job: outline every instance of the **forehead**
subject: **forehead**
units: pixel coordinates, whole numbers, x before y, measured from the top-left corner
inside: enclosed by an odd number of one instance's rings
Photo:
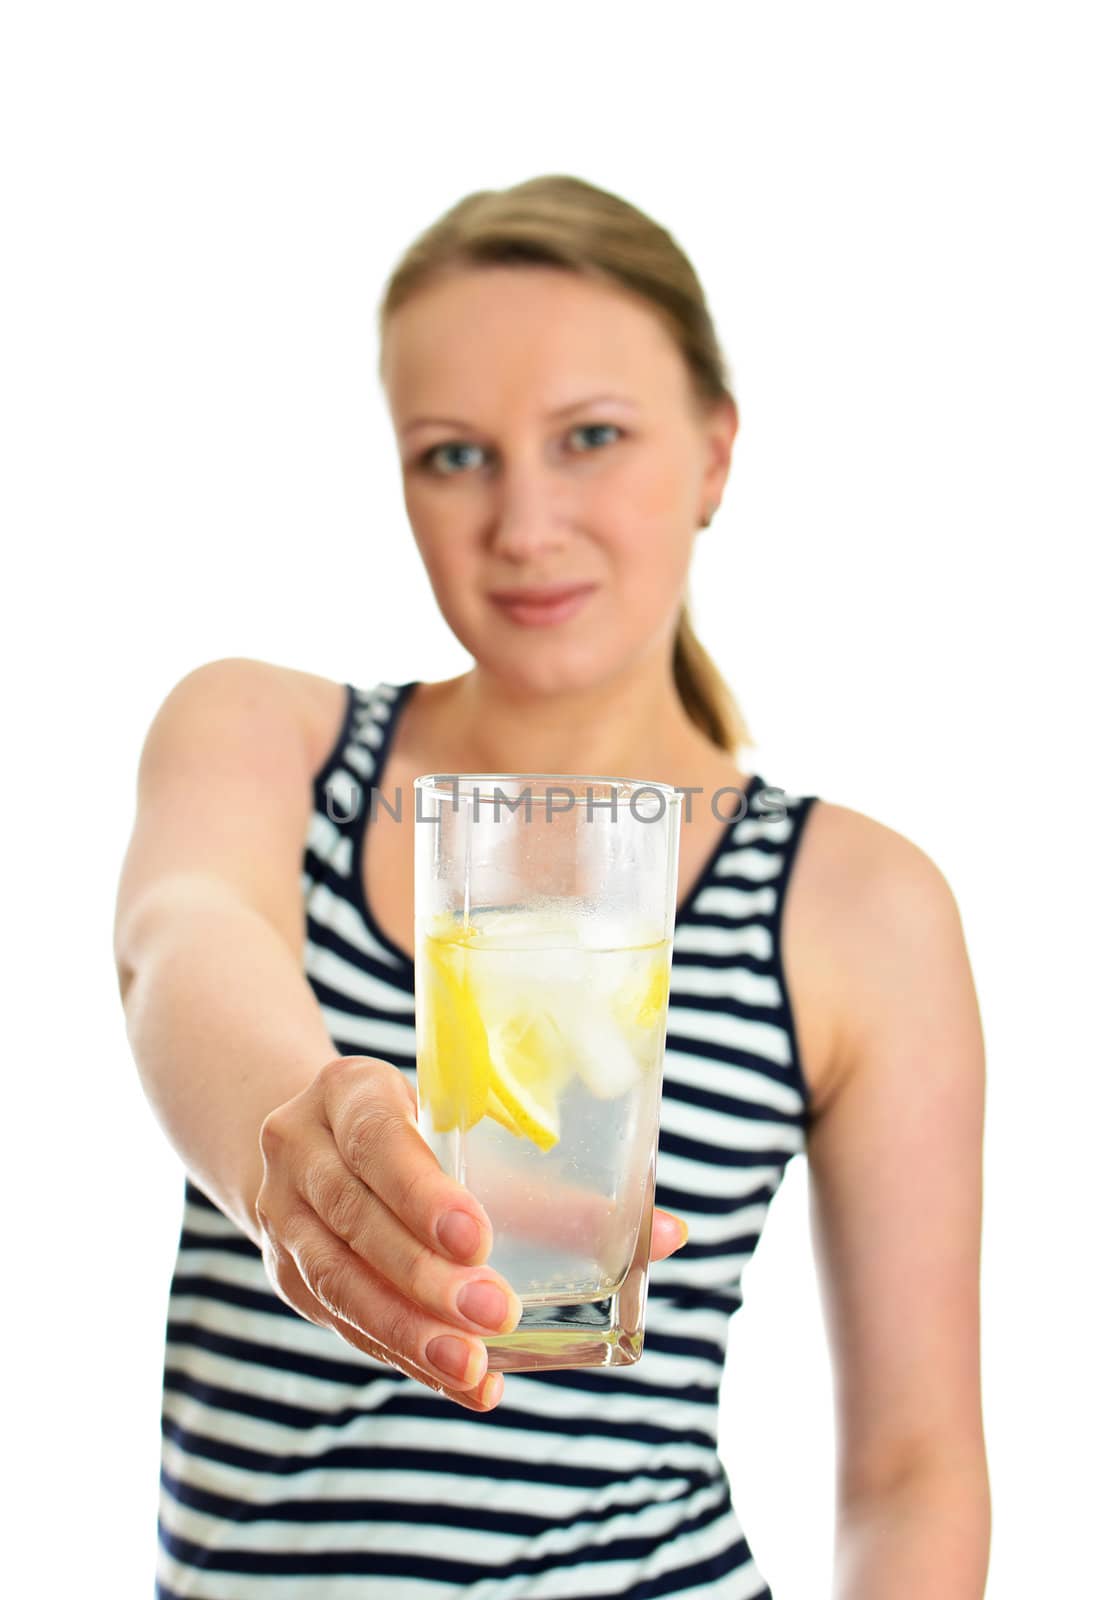
[[[519,403],[528,394],[551,406],[572,401],[576,392],[609,387],[636,392],[644,399],[688,381],[683,356],[658,314],[647,303],[620,288],[553,267],[512,265],[469,268],[420,290],[391,317],[382,337],[381,375],[396,417],[430,402],[463,408],[466,397],[508,394]]]

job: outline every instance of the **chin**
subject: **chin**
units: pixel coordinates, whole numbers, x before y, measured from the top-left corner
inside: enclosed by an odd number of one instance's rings
[[[524,689],[536,695],[548,695],[589,689],[602,683],[617,672],[619,664],[585,642],[550,642],[532,641],[506,648],[499,645],[469,650],[482,669],[501,678],[514,689]]]

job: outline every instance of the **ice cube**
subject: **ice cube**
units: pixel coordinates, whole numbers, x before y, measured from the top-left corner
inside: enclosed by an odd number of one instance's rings
[[[572,1062],[583,1083],[596,1098],[605,1100],[617,1098],[635,1085],[641,1077],[641,1066],[626,1036],[603,1007],[586,1003],[581,995],[572,1005],[557,1013],[557,1025],[568,1042]]]

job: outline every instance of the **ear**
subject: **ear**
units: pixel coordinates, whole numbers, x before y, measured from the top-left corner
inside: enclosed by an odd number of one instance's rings
[[[717,401],[711,408],[704,425],[705,469],[701,492],[704,505],[718,507],[722,500],[730,469],[732,452],[739,426],[739,411],[735,400],[727,396]]]

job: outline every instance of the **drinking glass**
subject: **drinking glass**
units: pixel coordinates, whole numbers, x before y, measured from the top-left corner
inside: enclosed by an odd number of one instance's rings
[[[472,1192],[489,1213],[494,1239],[489,1264],[511,1284],[524,1306],[516,1331],[486,1339],[491,1371],[627,1365],[642,1356],[677,877],[680,793],[669,785],[573,774],[428,774],[415,779],[415,1001],[419,1130],[445,1171]]]

